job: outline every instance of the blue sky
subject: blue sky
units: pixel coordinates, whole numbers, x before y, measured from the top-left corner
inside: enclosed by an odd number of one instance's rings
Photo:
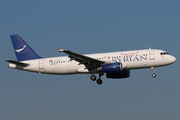
[[[55,120],[59,119],[68,120],[76,120],[83,119],[90,120],[94,119],[103,120],[115,119],[128,120],[167,120],[171,119],[175,120],[179,120],[180,116],[180,87],[179,61],[180,57],[179,53],[180,35],[179,33],[180,29],[180,1],[176,0],[169,1],[167,0],[142,0],[110,1],[106,0],[88,1],[81,0],[75,1],[70,0],[66,1],[55,0],[51,1],[45,0],[33,0],[29,1],[13,0],[1,0],[0,5],[0,49],[1,59],[0,94],[0,118],[5,120]],[[49,75],[20,71],[8,68],[8,63],[4,60],[9,59],[17,60],[16,59],[10,38],[10,34],[19,34],[40,56],[45,57],[64,56],[65,54],[58,52],[58,48],[69,49],[80,54],[108,52],[128,50],[132,50],[152,48],[165,50],[170,54],[177,58],[177,62],[171,65],[154,69],[157,76],[154,80],[150,69],[136,70],[131,70],[131,78],[117,80],[109,79],[103,76],[103,84],[100,86],[90,80],[90,75],[73,75],[67,76]]]

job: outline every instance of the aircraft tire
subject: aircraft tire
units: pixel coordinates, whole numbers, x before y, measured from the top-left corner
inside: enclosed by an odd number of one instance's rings
[[[99,79],[95,82],[97,82],[97,84],[101,85],[102,83],[102,81],[103,80]]]
[[[156,76],[155,72],[154,74],[153,72],[152,77],[155,78]]]
[[[95,75],[91,75],[90,79],[93,81],[97,80],[96,79],[96,76]]]

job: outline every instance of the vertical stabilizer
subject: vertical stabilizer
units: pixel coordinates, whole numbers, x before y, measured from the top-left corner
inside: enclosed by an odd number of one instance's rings
[[[40,56],[36,54],[30,46],[18,35],[10,35],[11,39],[14,49],[16,56],[18,61],[22,61],[36,59],[42,58]]]

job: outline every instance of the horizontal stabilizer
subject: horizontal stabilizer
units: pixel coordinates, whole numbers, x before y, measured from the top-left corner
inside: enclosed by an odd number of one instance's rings
[[[12,60],[6,60],[7,62],[17,65],[24,66],[28,66],[29,64],[16,61]]]

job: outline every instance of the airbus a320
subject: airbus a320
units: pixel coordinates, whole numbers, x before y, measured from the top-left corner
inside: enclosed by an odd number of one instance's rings
[[[13,60],[5,60],[10,63],[7,67],[21,70],[34,72],[48,74],[64,75],[75,74],[91,74],[90,79],[97,82],[101,86],[102,82],[101,78],[105,73],[107,78],[115,79],[126,78],[130,77],[130,70],[134,69],[138,69],[151,68],[152,72],[152,77],[156,78],[156,74],[154,72],[154,68],[169,65],[175,62],[176,60],[175,56],[170,55],[165,51],[157,49],[150,49],[152,48],[141,50],[126,51],[112,52],[105,53],[87,54],[83,55],[73,52],[69,50],[59,49],[60,52],[64,52],[69,56],[47,58],[41,57],[18,35],[10,35],[10,36],[14,49],[17,59],[17,61]],[[99,74],[98,79],[97,78],[95,74]]]

